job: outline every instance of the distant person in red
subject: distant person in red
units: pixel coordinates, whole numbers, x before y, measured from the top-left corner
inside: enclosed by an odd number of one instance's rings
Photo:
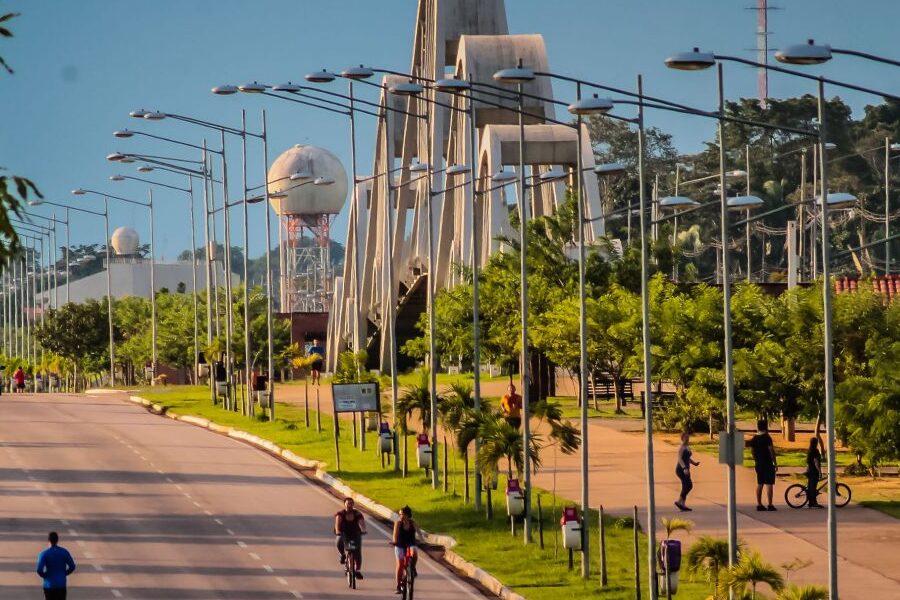
[[[16,385],[16,392],[24,392],[25,388],[25,384],[26,376],[24,372],[19,366],[13,375],[13,379]]]
[[[311,364],[312,385],[318,385],[320,382],[320,375],[324,367],[325,348],[321,346],[318,340],[314,339],[312,345],[309,350],[309,356],[316,355],[319,357]]]

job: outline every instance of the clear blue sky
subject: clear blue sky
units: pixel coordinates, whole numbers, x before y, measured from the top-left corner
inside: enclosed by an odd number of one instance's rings
[[[300,81],[306,72],[324,67],[334,71],[358,63],[400,70],[409,68],[416,6],[415,0],[207,0],[139,2],[132,0],[43,0],[39,2],[5,1],[0,9],[25,13],[10,23],[17,37],[0,41],[0,52],[17,74],[0,76],[0,165],[35,180],[48,199],[99,208],[101,200],[69,195],[73,187],[87,187],[144,200],[147,187],[135,182],[110,183],[108,176],[118,172],[135,175],[134,165],[116,166],[103,158],[115,150],[194,157],[187,153],[148,139],[115,140],[111,131],[126,127],[199,142],[206,131],[181,123],[144,123],[128,117],[127,112],[140,107],[196,116],[238,126],[241,108],[247,108],[250,127],[257,129],[262,106],[269,111],[270,160],[295,142],[329,147],[349,166],[348,134],[344,117],[258,97],[215,97],[208,90],[221,83]],[[714,106],[714,76],[711,72],[683,73],[668,71],[661,62],[670,53],[695,47],[754,58],[755,24],[754,0],[506,0],[510,32],[543,34],[552,70],[624,87],[633,87],[636,73],[644,74],[646,92],[709,108]],[[771,49],[810,38],[900,59],[895,29],[900,20],[900,1],[782,0],[770,15]],[[169,259],[190,246],[186,202],[175,192],[156,193],[158,254]],[[808,71],[896,92],[900,87],[900,70],[841,56],[828,65]],[[663,114],[650,114],[649,122],[673,134],[680,151],[696,151],[713,133],[713,122]],[[731,98],[756,95],[755,71],[736,65],[726,66],[726,93]],[[148,218],[141,208],[118,204],[112,211],[112,226],[130,225],[148,240]],[[93,243],[103,239],[101,220],[76,215],[73,219],[72,243]],[[812,91],[810,83],[775,75],[770,78],[770,96],[785,97]],[[359,136],[361,174],[371,170],[374,124],[362,119]],[[264,246],[261,205],[251,206],[251,256],[262,253]],[[252,147],[249,185],[261,184],[261,154]],[[834,91],[847,100],[858,114],[871,98]],[[334,237],[343,242],[346,232],[346,208],[333,227]],[[567,99],[572,91],[557,85],[556,96]],[[240,176],[238,156],[233,155],[232,177]],[[151,174],[180,186],[182,178]]]

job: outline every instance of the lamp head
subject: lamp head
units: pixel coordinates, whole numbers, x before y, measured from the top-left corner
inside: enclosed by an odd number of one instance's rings
[[[670,56],[665,59],[666,66],[673,69],[690,71],[701,70],[714,66],[716,62],[715,56],[709,52],[702,52],[696,47],[689,52],[680,52]]]
[[[120,153],[111,153],[106,156],[106,160],[113,162],[121,162],[125,157],[125,155]]]
[[[410,172],[418,173],[425,172],[429,169],[429,163],[424,163],[418,162],[410,165],[409,168]]]
[[[501,168],[501,170],[491,176],[492,181],[495,183],[502,184],[509,183],[516,180],[518,176],[515,172],[511,171],[507,171]]]
[[[143,118],[147,113],[148,112],[143,109],[140,109],[132,111],[129,112],[129,116],[135,118]]]
[[[236,94],[239,91],[237,86],[231,85],[222,85],[211,88],[212,94],[223,96]]]
[[[544,172],[539,175],[539,179],[541,183],[545,183],[558,181],[565,178],[567,174],[564,170],[555,168],[548,171]]]
[[[499,70],[493,74],[493,79],[499,83],[508,84],[523,84],[531,82],[535,79],[535,75],[534,70],[520,66]]]
[[[858,202],[858,198],[852,194],[844,192],[827,193],[827,204],[829,209],[839,209],[850,208]],[[821,195],[815,199],[818,204],[821,204]]]
[[[112,181],[121,182],[119,181],[123,181],[127,178],[121,175],[113,175],[108,178]]]
[[[668,196],[659,200],[659,204],[660,208],[678,211],[697,206],[700,203],[686,196]]]
[[[568,110],[571,114],[587,116],[598,114],[604,114],[612,110],[613,106],[612,100],[608,98],[601,98],[596,93],[592,97],[584,98],[573,103],[568,106]]]
[[[127,129],[122,130],[118,130],[113,133],[114,137],[119,138],[132,138],[135,133]]]
[[[374,72],[371,68],[365,67],[361,64],[357,67],[353,67],[343,70],[340,74],[341,77],[353,80],[362,80],[367,79],[373,76]]]
[[[71,190],[71,194],[80,196],[84,195],[88,192],[82,188],[78,188]]]
[[[791,45],[776,51],[775,56],[778,61],[783,63],[795,65],[815,65],[824,63],[832,59],[832,53],[830,45],[824,45],[816,44],[813,39],[809,39],[806,44]]]
[[[292,93],[300,91],[302,89],[299,85],[288,82],[287,83],[279,84],[272,87],[272,90],[278,92]]]
[[[335,74],[324,69],[320,71],[313,72],[308,74],[304,77],[306,81],[314,83],[327,83],[332,82],[336,78]]]
[[[165,119],[167,115],[165,113],[157,111],[149,112],[143,115],[143,119],[158,121],[156,120],[161,120]]]
[[[764,201],[760,197],[749,195],[742,196],[738,196],[727,199],[727,205],[729,209],[737,211],[743,211],[757,209],[764,205]]]
[[[266,86],[254,81],[254,82],[241,85],[238,86],[238,90],[243,93],[261,93],[266,90]]]
[[[747,172],[743,170],[734,170],[726,172],[726,178],[742,178],[747,176]]]
[[[292,181],[301,181],[310,179],[312,177],[310,173],[299,171],[301,172],[296,172],[290,175],[289,178]]]
[[[335,179],[330,177],[319,177],[313,180],[313,185],[318,186],[329,186],[335,184]]]
[[[446,168],[445,173],[449,176],[455,176],[461,174],[467,173],[469,169],[468,165],[462,164],[452,164]]]
[[[609,163],[594,166],[594,172],[598,175],[608,177],[620,175],[626,172],[626,167],[623,163],[617,162]]]
[[[392,86],[389,89],[392,94],[402,96],[417,96],[424,92],[424,87],[421,85],[412,81],[398,83]]]
[[[28,201],[29,206],[39,206],[43,204],[43,199],[35,196]]]
[[[463,79],[451,78],[437,80],[434,84],[434,89],[440,92],[451,93],[458,93],[465,90],[471,89],[471,86],[469,82]]]

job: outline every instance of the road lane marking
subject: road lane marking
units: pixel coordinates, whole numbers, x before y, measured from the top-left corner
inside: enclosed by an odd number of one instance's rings
[[[282,585],[287,586],[288,584],[287,580],[282,577],[278,576],[280,577],[276,577],[276,581]]]
[[[69,529],[67,534],[73,537],[74,537],[78,535],[76,531],[72,529]]]
[[[230,529],[226,529],[226,533],[227,531],[228,535],[233,536],[235,535],[234,531],[233,531]]]
[[[89,551],[84,551],[83,554],[84,557],[89,560],[94,558],[93,553]]]
[[[248,554],[250,555],[249,556],[255,560],[260,561],[261,559],[261,557],[257,554],[252,552]]]
[[[167,477],[165,478],[168,483],[173,483],[173,480],[169,477]]]
[[[103,572],[103,568],[102,564],[94,564],[94,569],[99,572]]]
[[[219,525],[221,526],[224,525],[221,519],[217,518],[215,518],[214,521],[215,522]]]
[[[111,585],[112,581],[110,577],[104,575],[103,577],[102,575],[102,580],[105,584],[110,585]]]
[[[236,542],[238,546],[242,548],[246,548],[247,546],[248,545],[244,542],[240,540],[239,540]]]
[[[212,516],[213,514],[212,512],[208,510],[204,510],[204,513],[208,516]]]
[[[293,590],[290,592],[295,598],[300,599],[304,598],[302,594],[300,592]]]
[[[62,525],[67,526],[70,524],[68,520],[64,519],[62,519],[61,522]]]
[[[193,505],[198,508],[201,508],[201,504],[196,501],[192,501]]]
[[[111,592],[114,597],[118,598],[122,598],[123,596],[123,594],[117,589],[112,589]]]
[[[263,567],[268,573],[273,573],[274,571],[274,570],[270,565],[264,564]]]
[[[84,540],[80,540],[80,539],[75,542],[80,546],[82,546],[82,547],[86,545],[86,543]]]

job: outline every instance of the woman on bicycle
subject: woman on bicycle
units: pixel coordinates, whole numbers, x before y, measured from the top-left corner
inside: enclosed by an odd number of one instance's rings
[[[821,453],[819,448],[820,442],[819,438],[814,434],[810,440],[806,458],[807,468],[806,467],[807,484],[806,491],[809,508],[822,508],[822,505],[818,503],[817,498],[818,483],[821,477]]]
[[[396,593],[401,593],[401,579],[403,576],[403,563],[409,549],[411,554],[408,567],[411,571],[412,575],[416,575],[415,565],[417,561],[416,546],[417,526],[415,522],[412,518],[412,510],[408,505],[399,510],[400,518],[395,524],[393,529],[392,542],[394,546],[396,562],[396,568],[395,579],[397,588]]]

